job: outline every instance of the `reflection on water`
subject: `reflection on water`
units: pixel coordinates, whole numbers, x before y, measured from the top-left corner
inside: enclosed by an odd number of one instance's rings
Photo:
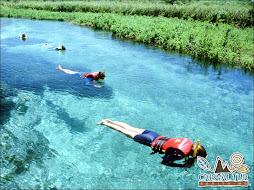
[[[253,73],[246,70],[239,70],[232,68],[229,66],[222,65],[220,64],[212,63],[201,60],[196,60],[192,59],[187,66],[187,70],[190,72],[194,71],[193,70],[193,65],[197,66],[200,68],[198,72],[202,71],[206,73],[210,72],[215,73],[217,73],[218,77],[219,79],[221,75],[228,73],[232,75],[247,76],[253,77]],[[196,69],[195,70],[196,72]]]

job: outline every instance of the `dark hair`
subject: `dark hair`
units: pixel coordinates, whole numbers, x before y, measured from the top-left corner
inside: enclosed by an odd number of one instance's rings
[[[205,148],[201,145],[198,145],[197,157],[198,156],[200,156],[205,158],[207,155]]]
[[[62,46],[62,50],[66,50],[65,46]]]
[[[104,73],[103,72],[99,72],[98,77],[98,79],[104,79],[106,77]]]

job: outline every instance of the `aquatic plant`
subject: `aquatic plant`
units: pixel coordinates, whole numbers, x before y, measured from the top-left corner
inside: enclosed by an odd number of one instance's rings
[[[202,22],[190,20],[183,20],[174,18],[139,16],[128,16],[119,14],[105,13],[87,13],[75,12],[71,13],[61,12],[53,12],[40,10],[24,9],[18,9],[2,6],[1,9],[1,17],[22,17],[26,18],[39,19],[69,21],[75,24],[90,26],[100,29],[111,30],[116,37],[132,39],[141,42],[156,45],[167,49],[174,50],[179,52],[186,53],[198,58],[210,60],[215,64],[223,63],[235,68],[243,68],[247,70],[254,71],[253,54],[254,54],[253,45],[253,30],[250,28],[242,29],[238,29],[232,26],[225,24],[217,25],[206,22]]]

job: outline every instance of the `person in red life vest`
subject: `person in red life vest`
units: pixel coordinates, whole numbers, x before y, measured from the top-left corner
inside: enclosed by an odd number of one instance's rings
[[[74,71],[68,69],[64,69],[59,65],[58,64],[57,69],[62,71],[68,74],[71,74],[80,76],[80,77],[88,79],[88,81],[86,83],[87,86],[91,81],[104,81],[106,78],[105,73],[105,68],[103,68],[104,71],[102,72],[96,72],[86,73],[82,72]],[[97,85],[96,85],[92,85],[96,87],[102,87]]]
[[[199,145],[199,139],[197,144],[195,146],[190,139],[186,138],[169,138],[160,135],[155,132],[143,129],[133,127],[125,123],[120,122],[116,121],[112,121],[108,119],[106,119],[96,124],[99,125],[105,125],[113,129],[122,133],[131,138],[135,141],[140,143],[151,147],[153,151],[151,154],[157,153],[164,154],[163,159],[161,163],[168,166],[177,167],[191,167],[194,163],[196,157],[199,156],[206,158],[207,154],[205,148],[201,145]],[[184,160],[184,162],[179,164],[174,162],[179,160]]]

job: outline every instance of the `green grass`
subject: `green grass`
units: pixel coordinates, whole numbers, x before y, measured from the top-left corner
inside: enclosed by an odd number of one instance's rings
[[[206,22],[193,21],[174,18],[131,15],[127,16],[121,14],[105,13],[57,12],[53,12],[41,10],[23,9],[18,9],[2,6],[1,9],[1,17],[17,17],[45,20],[50,20],[69,21],[75,24],[82,25],[91,26],[95,28],[108,30],[113,32],[117,37],[132,39],[141,42],[151,44],[191,55],[198,58],[209,60],[216,64],[222,63],[234,68],[242,68],[253,72],[254,68],[253,57],[254,53],[253,46],[253,32],[252,28],[238,29],[230,25],[222,24],[217,25]]]
[[[105,13],[115,13],[127,15],[161,16],[169,18],[170,17],[175,17],[187,20],[187,19],[191,19],[201,21],[205,21],[213,23],[225,23],[238,26],[242,28],[249,27],[254,25],[254,18],[253,3],[249,2],[229,1],[192,1],[187,4],[167,4],[163,1],[154,2],[154,1],[108,1],[60,1],[56,2],[48,1],[19,1],[15,3],[2,2],[3,5],[18,9],[18,8],[25,9],[31,8],[31,9],[52,11],[71,12],[82,12]]]

